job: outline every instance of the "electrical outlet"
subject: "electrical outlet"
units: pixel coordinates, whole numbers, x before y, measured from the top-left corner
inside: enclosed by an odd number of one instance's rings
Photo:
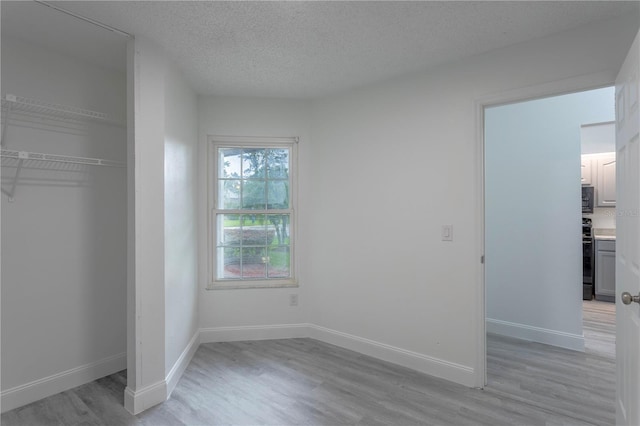
[[[297,306],[298,304],[298,294],[290,294],[289,299],[289,305],[292,306]]]

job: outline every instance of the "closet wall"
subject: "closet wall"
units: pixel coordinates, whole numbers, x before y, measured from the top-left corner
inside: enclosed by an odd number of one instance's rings
[[[1,278],[2,410],[33,400],[126,368],[126,229],[126,168],[57,164],[41,162],[25,162],[12,203],[3,193],[1,209]],[[10,94],[107,113],[114,117],[124,119],[126,103],[126,76],[124,71],[105,69],[47,48],[8,37],[2,34],[2,95]],[[16,124],[10,119],[6,133],[6,149],[126,161],[126,127],[94,123],[66,123],[58,121],[53,125],[46,119],[37,118]],[[8,188],[15,173],[15,163],[2,159],[2,188]]]

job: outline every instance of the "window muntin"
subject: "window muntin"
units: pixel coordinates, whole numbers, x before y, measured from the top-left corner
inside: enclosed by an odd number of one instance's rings
[[[293,168],[295,156],[295,143],[293,139],[287,142],[253,143],[241,143],[235,144],[212,141],[214,189],[211,219],[212,238],[211,269],[211,288],[246,287],[263,287],[296,285],[293,265],[295,221],[293,205]]]

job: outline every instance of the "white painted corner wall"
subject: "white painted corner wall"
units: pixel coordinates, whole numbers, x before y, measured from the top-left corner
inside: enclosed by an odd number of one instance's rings
[[[296,270],[300,288],[232,289],[206,290],[208,277],[207,238],[201,238],[199,247],[200,289],[199,297],[200,309],[199,323],[201,328],[249,326],[266,326],[282,324],[296,324],[304,322],[304,314],[309,306],[304,283],[308,283],[310,260],[308,256],[309,244],[308,234],[309,224],[309,201],[312,196],[310,185],[310,171],[312,167],[311,151],[313,142],[311,138],[310,101],[278,99],[238,98],[199,96],[199,162],[198,167],[201,185],[200,198],[203,204],[199,211],[199,229],[207,230],[207,201],[208,197],[207,172],[207,136],[212,135],[283,137],[299,136],[297,173],[299,199],[297,215]],[[289,306],[289,297],[292,293],[299,296],[298,306]]]
[[[202,343],[229,341],[301,338],[312,338],[350,349],[427,373],[471,386],[475,385],[473,368],[392,345],[376,336],[369,338],[347,333],[339,326],[332,328],[309,322],[310,314],[320,307],[315,299],[314,286],[326,284],[314,280],[318,269],[322,269],[314,254],[312,235],[316,230],[325,231],[336,225],[335,218],[323,216],[329,206],[318,207],[313,200],[322,195],[316,191],[317,180],[313,180],[315,172],[337,174],[336,162],[341,155],[336,154],[328,161],[317,157],[316,129],[323,124],[315,120],[313,109],[315,102],[275,99],[236,98],[201,96],[199,103],[200,151],[200,180],[206,182],[207,135],[264,136],[299,136],[299,189],[298,265],[297,265],[300,288],[218,290],[206,290],[207,264],[207,250],[206,241],[201,240],[200,259],[201,283],[200,306],[200,339]],[[299,294],[299,306],[289,306],[289,294]],[[336,251],[341,249],[342,242],[323,248],[339,257]],[[332,305],[338,304],[343,296],[340,292],[324,309],[330,310]],[[200,224],[206,230],[206,212],[201,209]],[[206,184],[201,190],[203,201],[206,196]],[[350,199],[354,198],[352,194],[344,194]],[[329,121],[326,125],[331,126],[336,123]],[[342,240],[350,238],[345,234]]]
[[[129,42],[130,48],[128,64],[133,80],[128,95],[133,102],[133,136],[128,142],[133,155],[133,165],[130,157],[128,190],[133,194],[129,207],[130,234],[134,237],[129,246],[129,263],[133,269],[128,286],[133,290],[129,295],[128,305],[129,317],[134,321],[129,326],[127,387],[125,391],[125,408],[134,414],[166,399],[165,366],[165,285],[164,212],[165,77],[167,65],[166,59],[160,50],[148,40],[138,38]]]
[[[129,304],[130,318],[134,318],[135,327],[130,330],[128,383],[125,392],[125,408],[135,414],[168,399],[199,345],[198,304],[198,250],[197,213],[200,206],[198,189],[197,160],[198,156],[197,97],[177,67],[168,60],[162,49],[143,37],[131,42],[131,70],[134,90],[129,95],[134,104],[134,134],[130,142],[136,160],[129,189],[134,193],[131,221],[134,236],[134,250],[129,257],[134,266]]]
[[[199,327],[198,308],[198,241],[199,237],[197,215],[201,205],[200,200],[197,169],[198,153],[198,112],[197,95],[190,87],[175,64],[168,62],[165,77],[165,106],[164,187],[165,312],[165,374],[168,384],[169,396],[195,350]]]

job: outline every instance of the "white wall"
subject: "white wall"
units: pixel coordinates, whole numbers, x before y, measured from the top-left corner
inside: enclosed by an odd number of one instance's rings
[[[197,173],[198,130],[197,125],[197,98],[176,66],[169,61],[164,51],[152,42],[139,36],[132,44],[130,70],[135,88],[128,93],[134,105],[134,133],[129,147],[135,159],[135,167],[130,170],[129,188],[133,195],[133,207],[129,213],[132,250],[129,254],[129,261],[133,265],[130,273],[129,316],[132,323],[129,328],[128,357],[129,378],[125,395],[125,407],[136,414],[166,399],[175,386],[198,346],[198,254],[197,212],[199,207]]]
[[[191,345],[198,345],[193,340],[199,330],[198,307],[197,297],[198,291],[197,250],[198,232],[197,213],[199,206],[198,200],[197,163],[198,150],[197,97],[175,65],[169,63],[165,78],[165,99],[164,204],[165,226],[164,230],[165,268],[165,374],[169,375],[183,353]]]
[[[129,317],[127,355],[128,361],[128,380],[125,392],[125,408],[135,414],[165,400],[167,393],[165,377],[165,256],[164,239],[165,223],[164,202],[165,182],[164,177],[165,119],[165,77],[167,64],[165,56],[154,44],[143,38],[139,37],[130,42],[130,56],[128,62],[132,83],[128,89],[128,95],[133,104],[133,134],[128,142],[129,148],[129,165],[128,190],[132,195],[129,202],[129,245],[128,260],[130,267],[129,275],[128,312]]]
[[[579,350],[585,349],[582,331],[582,271],[580,167],[581,144],[580,126],[585,123],[607,121],[614,118],[614,89],[608,88],[589,91],[485,109],[485,176],[486,294],[488,331]]]
[[[125,368],[126,332],[126,169],[75,166],[63,167],[27,162],[16,190],[14,203],[2,196],[2,409],[6,410]],[[126,88],[125,74],[99,68],[74,58],[3,36],[2,41],[2,94],[10,94],[100,111],[124,119]],[[7,131],[7,149],[103,158],[126,161],[126,134],[124,128],[98,124],[73,126],[65,130],[59,127],[41,126],[31,123],[24,126],[9,125]],[[15,170],[3,160],[2,183],[6,189]]]
[[[312,195],[309,190],[310,159],[309,155],[312,142],[310,138],[310,111],[308,102],[291,100],[213,97],[202,96],[199,101],[200,169],[200,179],[203,184],[200,193],[203,204],[207,199],[207,135],[260,136],[296,136],[300,138],[298,149],[299,171],[298,179],[300,199],[298,203],[299,232],[297,242],[299,288],[207,290],[207,241],[204,237],[200,242],[200,325],[209,338],[217,333],[221,327],[268,326],[300,323],[304,321],[303,313],[307,308],[305,291],[309,284],[308,267],[311,261],[308,256],[308,208]],[[206,203],[200,209],[200,229],[207,229]],[[299,305],[294,307],[289,306],[289,294],[299,294]]]
[[[475,218],[475,145],[473,123],[473,87],[456,66],[444,73],[436,72],[419,77],[397,81],[320,101],[314,105],[312,158],[311,257],[314,263],[310,299],[312,303],[309,323],[428,357],[424,362],[445,360],[463,368],[473,366],[476,225]],[[440,227],[444,224],[453,224],[454,242],[440,242]]]
[[[479,269],[481,234],[477,180],[479,162],[476,113],[476,101],[510,96],[523,88],[546,85],[538,90],[557,90],[611,84],[638,27],[635,19],[626,19],[589,26],[495,51],[425,73],[314,102],[312,153],[310,247],[308,253],[314,264],[311,275],[309,322],[314,324],[418,354],[427,371],[429,363],[443,371],[450,366],[461,374],[449,371],[442,375],[469,384],[482,384],[477,362],[481,358],[478,329]],[[440,241],[440,225],[453,224],[454,242]]]

